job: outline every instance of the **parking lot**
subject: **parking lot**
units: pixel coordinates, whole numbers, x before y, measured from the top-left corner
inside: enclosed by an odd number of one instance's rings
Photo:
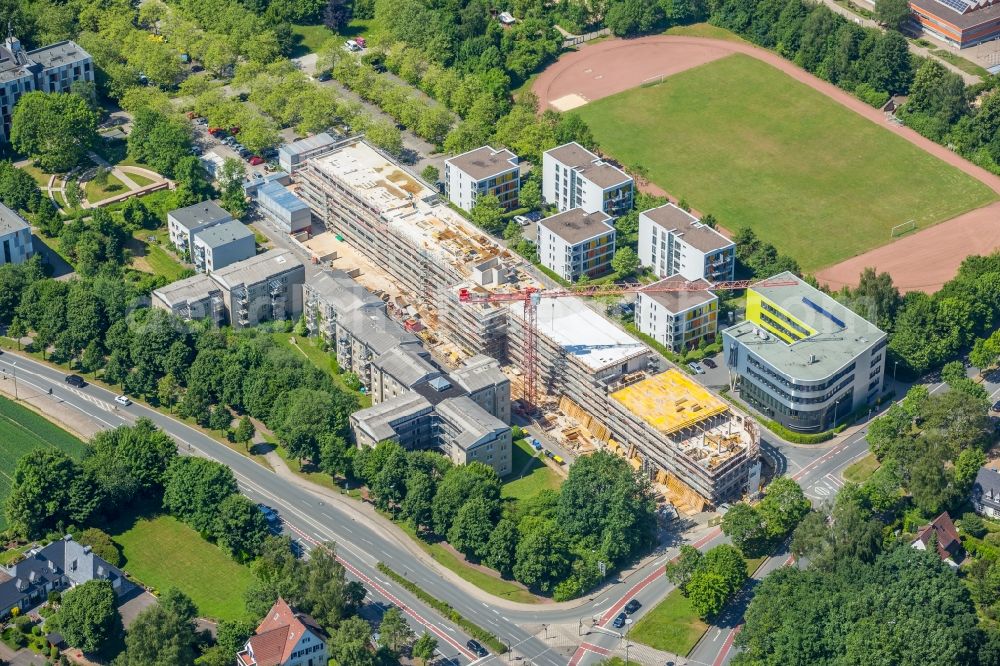
[[[269,173],[277,169],[277,149],[272,149],[259,156],[253,154],[238,142],[238,130],[235,134],[226,129],[220,129],[214,136],[210,133],[207,121],[203,118],[196,117],[192,119],[192,124],[195,131],[193,152],[204,161],[213,163],[215,167],[210,167],[206,164],[209,173],[215,176],[214,168],[221,166],[225,159],[235,159],[244,163],[246,167],[248,176]]]

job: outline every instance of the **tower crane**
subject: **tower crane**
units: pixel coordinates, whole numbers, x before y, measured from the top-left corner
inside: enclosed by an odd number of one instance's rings
[[[797,284],[792,280],[768,279],[756,282],[752,280],[724,281],[706,285],[705,280],[691,281],[680,279],[666,279],[652,284],[634,283],[543,289],[529,287],[509,292],[493,292],[485,294],[473,294],[468,288],[461,288],[457,296],[462,304],[483,304],[522,303],[524,309],[525,335],[524,372],[525,376],[524,399],[529,412],[533,410],[536,402],[537,350],[537,310],[541,299],[575,297],[586,298],[606,296],[618,296],[642,293],[657,293],[687,291],[728,291],[745,289],[752,286],[765,287],[788,286]]]

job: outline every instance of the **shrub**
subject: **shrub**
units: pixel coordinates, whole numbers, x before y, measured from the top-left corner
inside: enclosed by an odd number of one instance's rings
[[[877,90],[867,83],[861,83],[855,88],[854,93],[861,100],[873,107],[880,108],[890,99],[890,94]]]
[[[961,518],[960,524],[963,530],[972,536],[978,538],[982,538],[987,532],[985,525],[979,515],[970,512],[964,514]]]

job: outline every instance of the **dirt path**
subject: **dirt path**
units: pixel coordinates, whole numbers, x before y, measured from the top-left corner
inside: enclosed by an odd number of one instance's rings
[[[745,43],[696,37],[659,35],[630,40],[614,39],[591,45],[563,56],[539,76],[532,88],[539,99],[540,109],[547,109],[556,101],[565,107],[575,95],[589,102],[633,88],[660,74],[671,75],[734,53],[741,53],[765,62],[798,81],[822,93],[849,109],[978,180],[1000,195],[1000,178],[908,128],[887,121],[882,112],[867,105],[848,93],[800,68],[775,53]],[[871,266],[891,274],[896,285],[903,291],[917,290],[936,291],[950,278],[967,255],[988,253],[1000,246],[1000,201],[946,221],[885,246],[870,251],[818,272],[817,278],[833,287],[856,283],[861,269]]]

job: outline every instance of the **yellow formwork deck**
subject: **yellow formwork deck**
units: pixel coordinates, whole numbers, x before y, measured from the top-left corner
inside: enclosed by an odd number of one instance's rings
[[[648,378],[612,393],[612,397],[653,427],[667,435],[729,410],[728,405],[705,388],[676,369],[671,369]]]

